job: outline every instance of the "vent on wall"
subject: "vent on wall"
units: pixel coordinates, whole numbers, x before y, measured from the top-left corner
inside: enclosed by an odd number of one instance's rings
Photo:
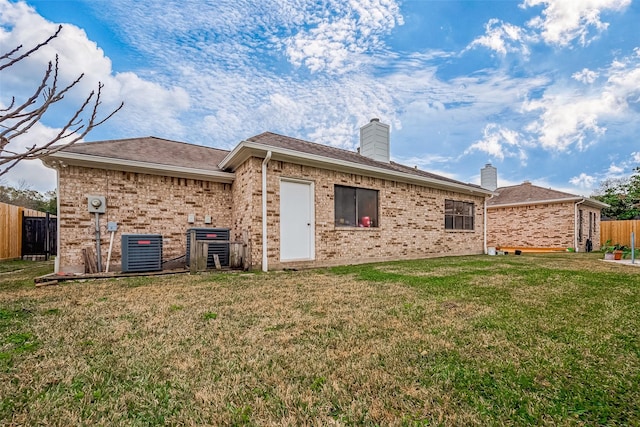
[[[122,272],[141,272],[158,271],[162,270],[162,236],[159,234],[123,234],[121,242],[122,248]]]
[[[186,261],[187,265],[190,265],[190,234],[191,230],[195,230],[196,234],[196,240],[208,241],[207,268],[214,268],[215,266],[213,256],[214,254],[218,255],[221,266],[229,266],[229,245],[230,229],[226,228],[189,228],[186,234],[187,244]],[[216,241],[224,241],[224,243],[216,243]]]

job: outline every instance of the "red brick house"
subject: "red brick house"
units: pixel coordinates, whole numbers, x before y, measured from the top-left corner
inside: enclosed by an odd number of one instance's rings
[[[248,258],[250,269],[276,269],[326,266],[389,260],[422,258],[438,255],[482,254],[485,249],[485,200],[493,191],[389,161],[389,126],[374,119],[362,128],[359,153],[266,132],[243,141],[230,151],[148,137],[77,144],[50,155],[44,163],[57,170],[58,184],[59,244],[56,270],[62,272],[84,271],[82,249],[96,245],[96,216],[88,211],[88,196],[103,196],[107,207],[98,217],[101,247],[106,248],[110,241],[105,226],[109,222],[117,224],[116,243],[124,233],[153,233],[162,235],[163,259],[176,259],[186,254],[186,230],[193,227],[220,227],[230,229],[230,239],[246,239],[249,247]],[[113,245],[110,271],[120,270],[120,244]]]
[[[483,187],[494,190],[496,195],[487,200],[487,246],[509,250],[534,251],[555,251],[571,249],[578,251],[596,250],[600,249],[600,224],[601,210],[609,205],[592,199],[534,185],[527,181],[519,185],[495,188],[495,168],[488,164],[482,171]]]

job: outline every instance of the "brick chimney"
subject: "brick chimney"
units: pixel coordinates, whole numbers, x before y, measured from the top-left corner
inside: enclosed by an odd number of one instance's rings
[[[390,162],[390,126],[386,124],[381,123],[378,118],[374,118],[370,120],[370,122],[360,128],[360,144],[359,153],[363,156],[370,158],[377,161],[388,163]]]

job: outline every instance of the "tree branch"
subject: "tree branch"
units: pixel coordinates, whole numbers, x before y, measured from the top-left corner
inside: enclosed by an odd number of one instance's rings
[[[42,144],[35,144],[20,151],[8,149],[9,144],[18,137],[24,137],[35,125],[41,121],[45,113],[55,104],[63,99],[67,93],[83,79],[84,73],[79,75],[74,81],[62,88],[58,88],[59,64],[59,59],[57,54],[54,63],[50,61],[40,83],[31,95],[17,106],[14,96],[10,105],[5,109],[0,110],[0,167],[0,176],[5,174],[17,165],[20,161],[40,158],[68,147],[81,140],[94,128],[104,123],[124,107],[122,103],[101,120],[98,120],[98,110],[101,103],[103,84],[99,81],[97,89],[90,92],[83,102],[54,137]],[[10,58],[21,50],[22,46],[17,47],[9,52],[0,56],[0,72],[26,58],[34,52],[46,45],[61,33],[62,26],[59,26],[56,32],[46,40],[23,54],[14,59]],[[83,117],[90,107],[87,122]]]
[[[62,29],[62,25],[59,25],[55,33],[43,42],[37,45],[36,46],[15,59],[11,59],[11,56],[21,50],[23,46],[21,45],[18,46],[11,51],[7,53],[0,56],[0,61],[7,60],[9,61],[4,64],[0,64],[0,71],[11,66],[27,57],[44,46],[48,44],[55,38],[58,36]]]

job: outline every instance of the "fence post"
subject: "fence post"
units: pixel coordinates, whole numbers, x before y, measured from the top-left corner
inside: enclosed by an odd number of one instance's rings
[[[229,264],[231,268],[241,268],[243,261],[243,242],[234,242],[229,244],[230,251],[229,260]]]
[[[206,241],[196,241],[197,250],[195,259],[191,259],[190,262],[196,265],[196,271],[200,272],[201,271],[206,271],[207,267],[208,257],[208,251],[209,243]]]
[[[190,246],[189,250],[189,254],[190,274],[194,274],[198,271],[196,263],[197,252],[196,243],[196,230],[189,230],[189,242]]]
[[[48,261],[50,257],[50,214],[48,211],[45,215],[45,260]]]

